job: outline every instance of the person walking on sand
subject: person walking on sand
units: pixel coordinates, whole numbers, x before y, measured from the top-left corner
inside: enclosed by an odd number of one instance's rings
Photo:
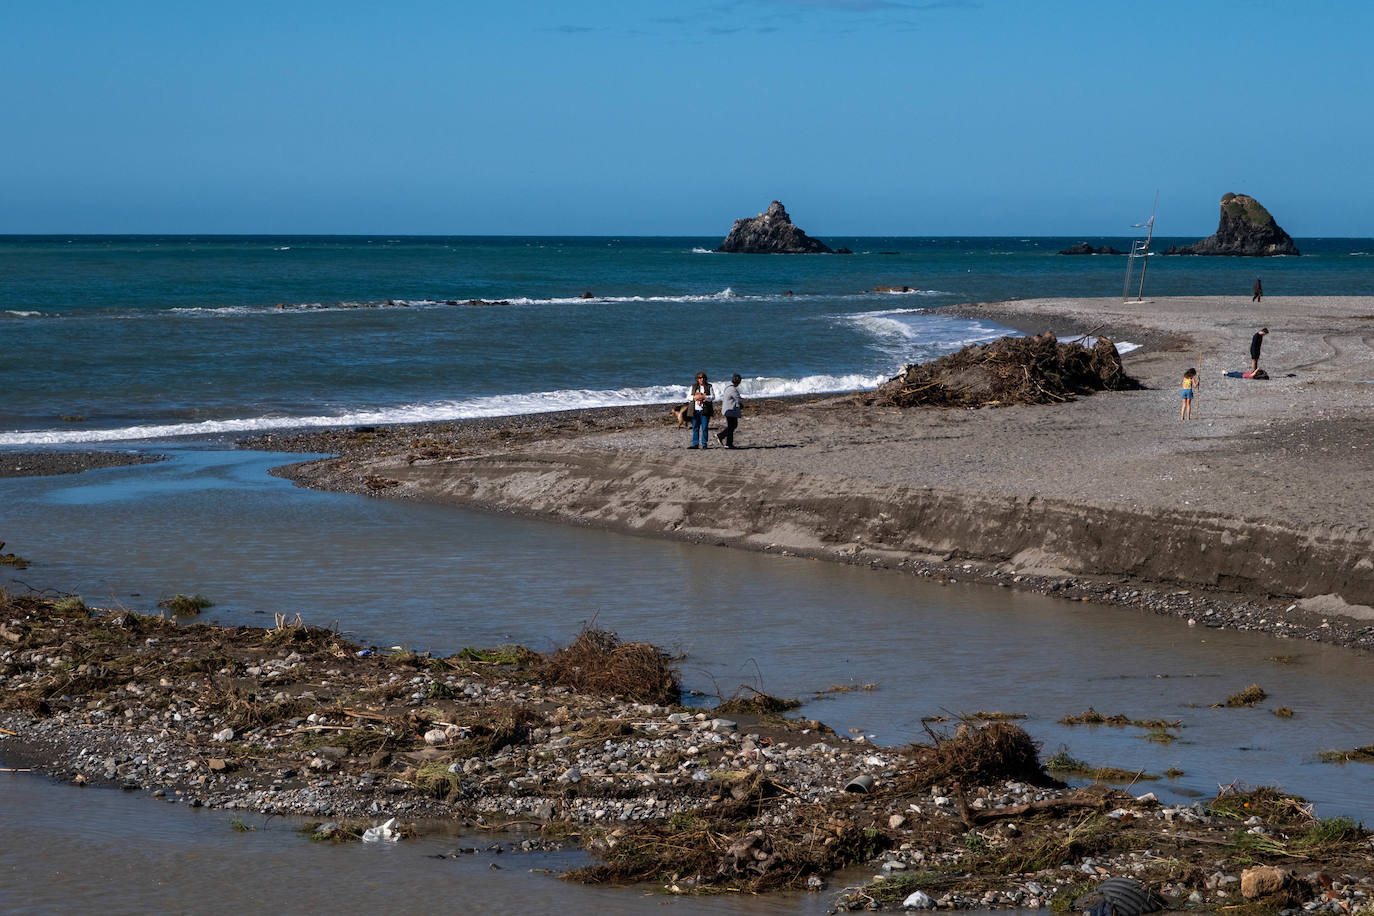
[[[1192,416],[1192,407],[1195,394],[1199,386],[1199,377],[1196,368],[1189,368],[1184,374],[1181,387],[1181,420],[1189,420]]]
[[[710,419],[714,410],[712,388],[705,373],[699,371],[689,391],[688,398],[693,407],[692,426],[692,442],[689,448],[709,448],[708,439]]]
[[[721,402],[723,415],[725,419],[725,429],[716,434],[717,439],[726,449],[734,449],[734,432],[742,415],[742,399],[738,390],[743,378],[736,372],[731,377],[730,383],[723,389]]]
[[[1251,365],[1250,370],[1252,374],[1258,370],[1258,363],[1261,353],[1264,336],[1269,333],[1269,329],[1266,327],[1261,329],[1253,335],[1250,346]]]
[[[1254,284],[1253,289],[1252,302],[1262,302],[1263,290],[1261,280],[1257,278]]]

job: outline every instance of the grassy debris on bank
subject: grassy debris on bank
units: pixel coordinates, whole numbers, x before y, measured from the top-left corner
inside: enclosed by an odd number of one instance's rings
[[[1140,384],[1125,373],[1113,342],[1099,337],[1091,348],[1079,343],[1060,343],[1053,334],[1044,333],[1031,337],[1004,337],[987,344],[975,344],[937,359],[904,367],[901,373],[860,398],[867,404],[902,407],[971,407],[1046,404],[1067,401],[1077,395],[1106,390],[1127,390],[1140,388]]]
[[[271,628],[226,627],[0,593],[0,710],[5,744],[47,759],[46,771],[79,784],[101,782],[154,792],[189,805],[314,817],[311,838],[345,843],[386,821],[400,837],[415,829],[387,818],[457,817],[493,830],[518,824],[590,850],[596,861],[570,877],[596,883],[653,882],[672,894],[815,888],[840,867],[865,864],[891,877],[841,898],[838,906],[901,905],[895,895],[921,890],[941,907],[1045,907],[1083,892],[1082,884],[1106,874],[1135,874],[1178,905],[1196,893],[1210,906],[1228,905],[1212,875],[1262,864],[1341,874],[1343,885],[1368,891],[1369,836],[1347,820],[1318,821],[1301,801],[1274,790],[1228,790],[1209,805],[1169,805],[1107,785],[1064,786],[1054,757],[1042,763],[1037,742],[1014,722],[964,720],[926,743],[895,749],[843,738],[812,721],[784,718],[775,699],[757,692],[735,707],[697,711],[662,701],[680,694],[677,677],[662,651],[590,629],[549,657],[520,647],[466,650],[444,658],[365,646],[282,615]]]
[[[183,617],[196,616],[203,610],[213,606],[213,601],[200,594],[189,596],[178,593],[171,598],[158,601],[158,607],[169,611],[177,617]]]

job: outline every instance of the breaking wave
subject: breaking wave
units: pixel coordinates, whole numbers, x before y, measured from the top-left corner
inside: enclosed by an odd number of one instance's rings
[[[417,423],[552,412],[577,409],[675,403],[685,398],[684,385],[658,385],[617,389],[575,389],[436,401],[390,407],[373,407],[327,414],[302,416],[273,415],[176,423],[151,423],[115,428],[51,429],[0,433],[0,446],[59,445],[184,437],[212,437],[253,434],[270,430]],[[757,398],[870,389],[887,380],[888,375],[816,375],[797,378],[754,377],[745,381],[743,389],[748,397]]]

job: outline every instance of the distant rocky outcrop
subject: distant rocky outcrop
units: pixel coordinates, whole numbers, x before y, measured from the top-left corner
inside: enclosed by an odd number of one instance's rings
[[[1122,255],[1126,253],[1118,250],[1111,246],[1104,246],[1094,247],[1086,242],[1082,242],[1063,250],[1059,251],[1058,254],[1065,255]]]
[[[769,206],[767,211],[755,217],[736,220],[727,236],[716,251],[727,253],[834,253],[831,248],[818,240],[812,238],[793,224],[782,203],[775,200]]]
[[[1221,212],[1218,230],[1214,235],[1188,246],[1173,246],[1166,251],[1165,255],[1271,256],[1300,254],[1292,239],[1276,222],[1269,212],[1257,201],[1248,195],[1228,193],[1221,198]]]

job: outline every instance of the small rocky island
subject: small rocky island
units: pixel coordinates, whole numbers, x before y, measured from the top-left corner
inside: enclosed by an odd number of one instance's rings
[[[1228,193],[1221,198],[1221,212],[1218,230],[1214,235],[1188,246],[1174,246],[1165,251],[1166,255],[1256,256],[1301,255],[1292,239],[1277,223],[1264,206],[1248,195]]]
[[[735,221],[730,232],[716,251],[726,253],[837,253],[824,243],[812,238],[793,224],[782,203],[774,200],[765,212],[753,218],[743,218]]]
[[[1094,247],[1087,242],[1081,242],[1058,252],[1061,255],[1122,255],[1126,253],[1118,250],[1111,246],[1104,246]]]

